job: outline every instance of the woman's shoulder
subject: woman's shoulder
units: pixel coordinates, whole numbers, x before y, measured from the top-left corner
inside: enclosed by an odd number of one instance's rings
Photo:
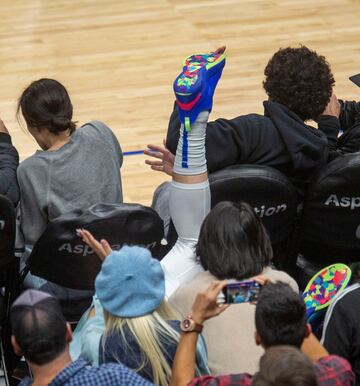
[[[104,123],[100,121],[90,121],[82,126],[76,130],[74,138],[78,137],[84,137],[90,139],[92,143],[99,143],[102,145],[106,145],[116,152],[122,161],[122,155],[120,146],[117,138],[111,128]],[[119,155],[121,152],[121,156]]]
[[[287,273],[283,271],[281,271],[271,267],[266,267],[262,273],[262,275],[269,279],[271,281],[278,282],[276,281],[283,282],[289,284],[292,289],[297,292],[299,292],[299,288],[298,285],[294,279]]]
[[[42,151],[37,151],[36,153],[22,161],[19,165],[17,170],[18,178],[20,178],[25,175],[31,174],[32,175],[36,175],[40,174],[43,175],[44,169],[47,170],[50,161],[47,156],[46,152]]]
[[[99,135],[107,137],[110,136],[112,137],[114,135],[112,130],[111,129],[111,128],[101,121],[97,121],[95,120],[86,123],[76,130],[77,135],[90,136],[94,137],[99,138]]]

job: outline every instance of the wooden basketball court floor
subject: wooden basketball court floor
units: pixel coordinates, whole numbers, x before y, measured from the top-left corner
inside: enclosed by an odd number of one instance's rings
[[[278,48],[304,44],[325,55],[331,64],[336,80],[336,94],[341,98],[360,99],[360,90],[347,80],[348,76],[360,71],[360,1],[354,0],[132,0],[0,0],[1,21],[0,26],[0,115],[7,125],[22,159],[31,155],[38,148],[33,139],[20,128],[15,118],[16,101],[24,87],[32,81],[42,77],[52,77],[64,83],[70,92],[75,109],[74,118],[81,124],[94,119],[104,121],[114,130],[124,151],[143,150],[148,143],[160,144],[166,133],[168,118],[173,106],[172,81],[179,72],[182,58],[191,53],[213,49],[224,44],[228,47],[228,61],[217,91],[212,117],[232,117],[253,112],[262,113],[262,102],[266,96],[262,89],[263,70],[269,58]],[[144,155],[125,156],[122,172],[125,201],[149,204],[155,187],[167,177],[150,170],[144,164]]]

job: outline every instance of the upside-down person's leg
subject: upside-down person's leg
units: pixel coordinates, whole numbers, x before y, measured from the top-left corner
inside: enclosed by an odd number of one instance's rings
[[[205,148],[205,142],[207,122],[212,105],[212,96],[221,73],[224,63],[220,63],[218,70],[213,73],[210,79],[206,79],[206,69],[202,68],[202,92],[207,94],[207,99],[200,102],[200,106],[191,119],[184,118],[180,131],[180,136],[177,148],[170,194],[170,214],[178,234],[178,240],[172,249],[164,258],[161,263],[165,272],[166,284],[166,293],[168,297],[182,284],[191,280],[195,275],[203,270],[196,259],[195,248],[203,220],[210,210],[210,203],[211,199],[207,172]],[[174,84],[175,94],[177,89]]]

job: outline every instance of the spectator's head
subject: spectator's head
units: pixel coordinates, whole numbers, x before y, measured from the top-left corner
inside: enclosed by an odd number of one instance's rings
[[[165,300],[165,286],[164,273],[159,261],[153,258],[147,249],[136,246],[125,246],[119,251],[113,251],[105,260],[95,282],[96,293],[104,309],[105,325],[105,332],[102,338],[104,355],[107,349],[106,341],[111,339],[112,335],[121,336],[129,346],[134,340],[141,349],[142,365],[137,371],[141,370],[147,363],[151,365],[154,383],[163,386],[170,382],[171,371],[159,341],[166,339],[177,343],[179,338],[178,334],[166,321],[180,318]]]
[[[47,293],[35,290],[28,290],[21,294],[13,304],[11,308],[10,318],[12,330],[12,343],[15,351],[19,356],[23,356],[31,363],[40,366],[47,365],[65,352],[71,339],[71,330],[64,317],[60,306],[57,300]]]
[[[265,90],[268,95],[269,100],[280,103],[296,114],[304,121],[311,119],[316,120],[324,110],[330,99],[335,82],[329,65],[323,56],[318,55],[315,51],[312,51],[304,46],[297,48],[287,48],[281,49],[275,53],[268,63],[264,71],[265,77],[263,84]]]
[[[196,252],[204,269],[209,270],[210,273],[219,279],[229,279],[233,278],[239,280],[260,274],[265,267],[268,266],[272,258],[272,249],[270,239],[264,226],[252,207],[245,203],[221,202],[212,209],[203,222],[200,232]]]
[[[57,81],[52,79],[44,78],[33,82],[24,90],[18,101],[17,112],[18,121],[20,118],[20,111],[23,116],[30,132],[42,147],[41,141],[41,137],[48,132],[54,135],[58,135],[61,133],[66,132],[71,135],[74,131],[76,126],[72,120],[73,108],[70,98],[67,91],[63,85]]]
[[[311,326],[307,325],[305,304],[298,294],[294,292],[288,284],[280,283],[270,283],[265,285],[260,292],[255,313],[256,337],[256,342],[266,348],[279,345],[290,345],[299,348],[305,337],[309,335]]]
[[[290,346],[278,346],[267,349],[265,353],[260,360],[259,372],[254,377],[252,381],[252,386],[270,386],[274,385],[279,386],[317,386],[318,384],[317,377],[315,373],[314,367],[310,360],[299,350]]]

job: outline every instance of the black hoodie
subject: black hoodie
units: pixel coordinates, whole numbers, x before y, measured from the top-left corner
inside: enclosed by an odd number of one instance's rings
[[[0,194],[8,197],[13,203],[15,207],[19,199],[19,188],[16,173],[19,162],[19,157],[17,151],[12,144],[10,135],[6,133],[0,133]]]
[[[234,164],[255,164],[273,167],[284,173],[293,182],[300,194],[302,194],[310,178],[317,169],[326,164],[328,156],[328,143],[326,135],[321,131],[307,125],[294,113],[284,106],[276,102],[264,101],[264,107],[265,111],[264,115],[252,114],[241,116],[229,120],[221,119],[208,123],[206,139],[206,154],[209,173]],[[175,154],[179,135],[180,123],[176,107],[170,118],[166,143],[169,150]],[[335,121],[334,126],[338,127],[338,119],[334,117],[327,117]]]

